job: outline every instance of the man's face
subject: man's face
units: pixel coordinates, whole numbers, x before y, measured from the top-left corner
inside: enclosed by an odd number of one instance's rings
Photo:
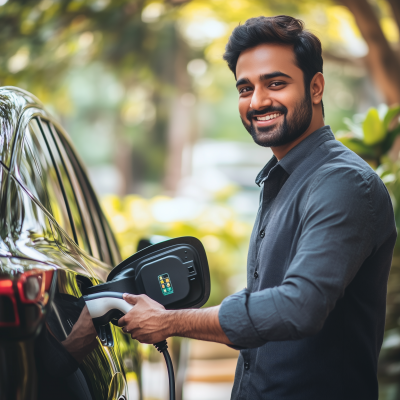
[[[305,91],[303,71],[295,64],[295,55],[291,46],[286,46],[275,44],[263,44],[240,53],[236,68],[237,86],[239,94],[239,111],[243,124],[258,145],[269,147],[281,146],[292,142],[304,133],[310,125],[312,117],[312,103],[309,89]]]

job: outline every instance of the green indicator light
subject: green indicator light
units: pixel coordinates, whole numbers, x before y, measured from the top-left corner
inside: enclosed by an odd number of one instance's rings
[[[169,274],[165,273],[158,276],[158,279],[161,291],[164,296],[167,295],[174,293],[172,284]]]

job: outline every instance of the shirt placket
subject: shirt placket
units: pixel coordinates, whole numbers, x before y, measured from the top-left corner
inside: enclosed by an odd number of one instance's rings
[[[275,199],[287,178],[286,172],[280,167],[274,167],[269,173],[263,183],[263,187],[260,200],[261,206],[259,217],[257,223],[257,234],[255,235],[255,250],[257,254],[253,276],[253,282],[250,290],[254,292],[255,286],[259,281],[259,259],[258,254],[263,240],[270,216],[269,214],[272,205]],[[242,350],[241,352],[243,359],[243,369],[239,395],[238,398],[241,400],[250,400],[248,388],[255,365],[256,359],[256,351],[252,350]]]
[[[243,370],[240,388],[240,392],[237,400],[252,400],[250,397],[249,390],[248,390],[251,377],[252,368],[254,368],[255,354],[252,350],[242,350],[243,364]]]
[[[275,166],[270,172],[264,181],[261,202],[261,209],[258,227],[258,233],[256,236],[256,245],[255,247],[257,254],[253,276],[255,281],[257,281],[259,277],[259,272],[260,264],[259,253],[263,239],[264,240],[268,223],[270,219],[270,213],[272,205],[285,181],[287,179],[285,171],[279,166]]]

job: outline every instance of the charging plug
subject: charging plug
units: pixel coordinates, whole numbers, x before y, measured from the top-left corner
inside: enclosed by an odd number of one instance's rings
[[[123,299],[123,293],[115,292],[101,292],[83,296],[93,321],[94,325],[105,325],[110,322],[117,326],[119,319],[131,310],[134,306],[130,304]]]

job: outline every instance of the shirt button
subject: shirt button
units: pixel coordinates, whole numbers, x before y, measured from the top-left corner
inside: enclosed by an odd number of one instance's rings
[[[258,277],[258,273],[256,270],[254,273],[254,278],[257,279]]]
[[[243,364],[245,365],[244,366],[245,370],[249,370],[249,363],[247,362]]]
[[[264,238],[265,234],[265,232],[266,231],[262,230],[260,232],[260,237],[263,238]]]

